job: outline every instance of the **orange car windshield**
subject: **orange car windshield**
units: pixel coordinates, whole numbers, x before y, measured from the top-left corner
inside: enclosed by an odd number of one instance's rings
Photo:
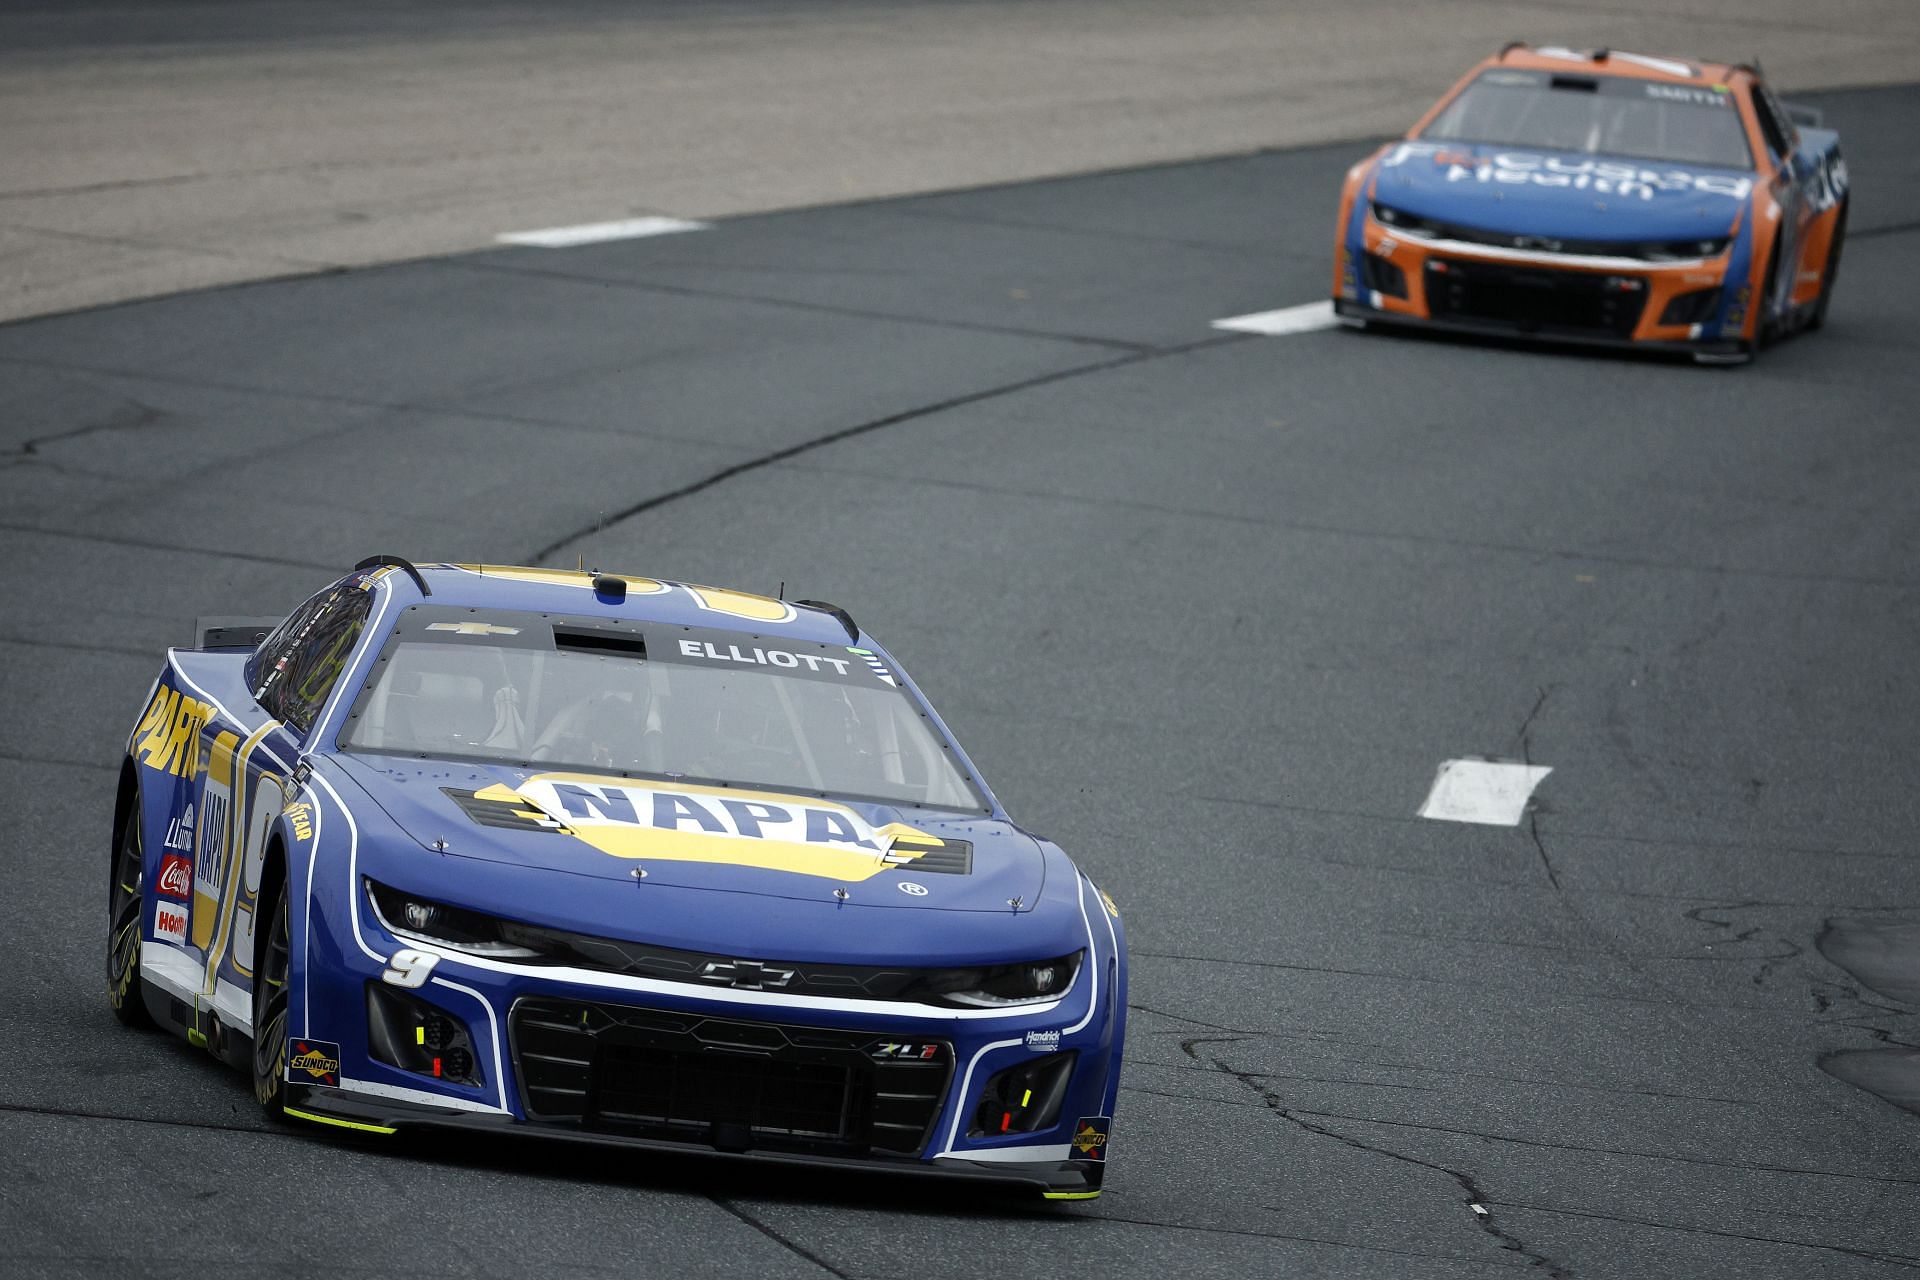
[[[1626,158],[1749,171],[1754,167],[1745,129],[1733,92],[1725,85],[1682,85],[1625,77],[1494,68],[1484,72],[1458,94],[1420,135],[1424,141],[1467,143]]]

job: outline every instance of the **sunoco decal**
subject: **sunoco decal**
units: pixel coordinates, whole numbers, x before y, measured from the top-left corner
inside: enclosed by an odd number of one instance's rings
[[[337,1043],[297,1038],[289,1038],[285,1072],[289,1081],[297,1083],[330,1087],[338,1087],[341,1053]]]
[[[1111,1123],[1110,1116],[1082,1117],[1076,1121],[1071,1141],[1072,1158],[1095,1161],[1104,1161]]]

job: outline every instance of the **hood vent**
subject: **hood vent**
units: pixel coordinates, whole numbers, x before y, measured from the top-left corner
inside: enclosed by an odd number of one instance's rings
[[[930,838],[896,837],[883,858],[889,864],[909,868],[917,873],[967,875],[972,873],[973,847],[970,841],[957,839],[941,840]]]
[[[442,792],[450,799],[472,820],[480,825],[502,829],[566,833],[567,829],[561,823],[517,797],[511,800],[454,788],[441,788]]]

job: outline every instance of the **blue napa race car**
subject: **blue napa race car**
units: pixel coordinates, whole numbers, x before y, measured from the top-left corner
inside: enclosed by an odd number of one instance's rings
[[[1704,363],[1742,363],[1771,340],[1825,323],[1844,246],[1850,187],[1836,132],[1819,127],[1819,113],[1780,102],[1755,66],[1696,62],[1604,50],[1577,51],[1515,44],[1473,69],[1408,132],[1347,172],[1337,225],[1332,289],[1335,312],[1349,325],[1405,326],[1685,353]]]
[[[172,650],[129,740],[116,800],[108,950],[109,1001],[123,1023],[166,1026],[252,1075],[257,1100],[273,1115],[368,1132],[507,1129],[587,1142],[939,1174],[1024,1184],[1056,1199],[1091,1198],[1101,1187],[1123,1047],[1127,960],[1118,908],[1058,848],[1014,825],[905,672],[840,609],[633,576],[373,558],[281,620],[206,619],[197,649]]]

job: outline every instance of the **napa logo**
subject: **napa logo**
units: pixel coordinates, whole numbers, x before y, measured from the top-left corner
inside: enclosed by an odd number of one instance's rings
[[[940,840],[903,823],[874,827],[849,807],[816,799],[706,787],[645,785],[588,775],[550,774],[533,777],[515,789],[497,785],[472,794],[477,801],[501,803],[544,828],[569,835],[612,857],[652,861],[681,861],[753,867],[853,883],[910,864],[913,856],[892,847],[897,839],[938,847]]]

